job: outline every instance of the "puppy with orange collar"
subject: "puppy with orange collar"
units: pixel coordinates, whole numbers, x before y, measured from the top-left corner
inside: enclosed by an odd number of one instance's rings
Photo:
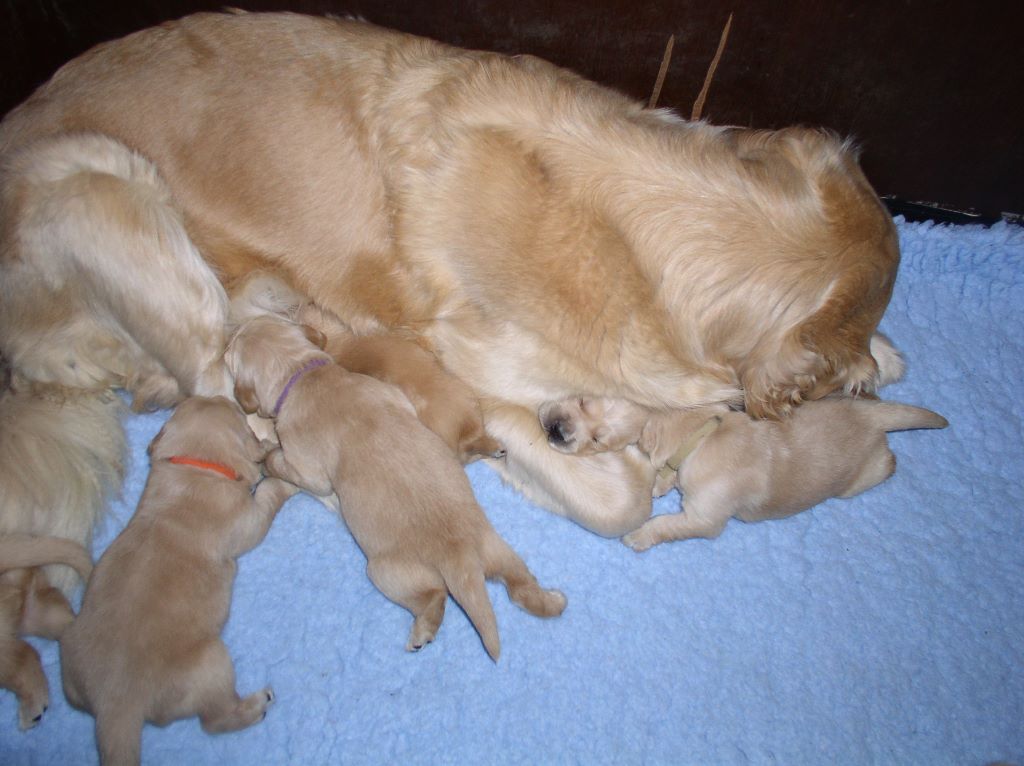
[[[89,582],[79,616],[61,639],[61,660],[65,692],[71,704],[95,715],[97,742],[103,764],[139,763],[142,725],[147,721],[162,725],[198,714],[204,730],[211,733],[234,731],[261,721],[274,698],[269,688],[240,698],[236,691],[233,663],[219,635],[227,619],[237,557],[261,543],[282,503],[298,490],[280,479],[261,480],[260,462],[267,451],[251,432],[238,405],[224,398],[193,397],[181,403],[150,446],[151,472],[135,515],[100,559]]]

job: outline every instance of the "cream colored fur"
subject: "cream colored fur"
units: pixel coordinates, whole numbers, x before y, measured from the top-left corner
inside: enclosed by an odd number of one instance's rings
[[[119,489],[124,474],[125,442],[120,420],[124,407],[120,399],[110,391],[88,391],[41,384],[31,385],[15,379],[13,388],[0,392],[0,535],[23,534],[64,538],[87,548],[91,545],[93,527],[101,515],[109,497]],[[49,565],[44,570],[48,581],[69,596],[80,581],[78,575],[66,565]]]
[[[202,14],[98,47],[72,62],[0,126],[0,156],[24,156],[41,138],[68,130],[100,132],[141,153],[158,168],[193,245],[213,269],[204,271],[184,252],[180,270],[169,272],[161,255],[103,256],[121,299],[102,292],[89,311],[61,317],[39,309],[52,297],[46,275],[68,268],[61,254],[29,250],[12,234],[25,218],[17,207],[25,172],[17,168],[0,182],[8,222],[0,234],[0,275],[26,296],[25,321],[0,318],[1,349],[32,374],[56,376],[56,360],[30,352],[41,338],[59,335],[83,357],[79,374],[90,384],[127,382],[166,398],[190,384],[218,343],[199,304],[218,290],[211,273],[230,283],[257,269],[272,271],[360,335],[389,331],[417,336],[451,373],[496,405],[488,429],[514,453],[505,465],[512,480],[556,510],[596,530],[617,530],[628,524],[649,489],[632,482],[631,457],[584,458],[567,474],[550,470],[548,447],[529,437],[536,425],[518,426],[544,402],[577,395],[618,398],[659,410],[741,401],[752,414],[779,417],[803,399],[859,390],[875,373],[868,342],[889,300],[899,257],[894,225],[859,169],[851,144],[814,130],[756,131],[689,122],[642,105],[535,58],[467,51],[353,21],[280,14]],[[112,333],[96,328],[96,317],[131,315],[177,294],[188,279],[207,279],[186,310]],[[175,336],[195,339],[182,360],[147,345],[147,327],[165,329],[173,317]],[[102,239],[121,237],[105,228],[117,213],[90,208]],[[604,475],[624,480],[606,501]],[[133,264],[161,278],[139,280]]]
[[[485,578],[502,580],[511,599],[534,615],[549,617],[560,615],[567,601],[559,591],[541,589],[523,561],[494,531],[475,499],[466,474],[446,443],[417,419],[416,410],[398,388],[368,376],[344,370],[308,339],[308,331],[295,323],[267,315],[244,322],[230,343],[225,359],[236,378],[238,401],[265,416],[275,414],[280,447],[267,457],[267,472],[293,482],[321,498],[336,496],[344,521],[366,556],[368,576],[384,595],[412,612],[415,619],[405,648],[415,651],[433,639],[443,619],[448,593],[463,607],[479,633],[489,655],[497,661],[501,643],[493,611],[485,586]],[[319,360],[327,364],[305,372],[289,383],[308,363]],[[287,389],[280,412],[273,412]]]
[[[99,560],[86,589],[79,615],[61,638],[61,661],[64,689],[70,703],[95,716],[97,743],[103,765],[139,763],[142,725],[147,721],[161,725],[197,714],[205,731],[215,733],[242,729],[260,721],[274,697],[268,688],[239,699],[230,655],[219,636],[228,615],[237,557],[262,542],[280,506],[297,489],[276,479],[259,480],[265,449],[250,431],[238,405],[225,399],[192,397],[181,403],[150,446],[152,468],[135,515]],[[235,480],[205,468],[168,462],[175,455],[220,463],[238,474]]]
[[[11,534],[0,536],[0,687],[9,689],[18,697],[18,727],[23,730],[33,727],[40,721],[49,703],[48,685],[37,651],[18,636],[31,635],[52,639],[58,639],[74,618],[70,604],[58,589],[50,585],[40,566],[59,563],[70,568],[85,582],[92,571],[92,562],[86,550],[79,544],[63,538]]]
[[[718,536],[732,516],[748,522],[792,516],[832,497],[850,498],[888,479],[895,469],[895,457],[887,445],[887,431],[946,427],[947,421],[936,413],[921,408],[874,399],[833,396],[802,405],[782,421],[757,420],[717,404],[687,411],[653,412],[627,402],[576,398],[542,406],[540,416],[552,447],[560,453],[597,454],[629,444],[642,450],[658,473],[653,492],[658,497],[676,485],[683,496],[681,513],[654,516],[621,539],[638,552],[665,541]]]

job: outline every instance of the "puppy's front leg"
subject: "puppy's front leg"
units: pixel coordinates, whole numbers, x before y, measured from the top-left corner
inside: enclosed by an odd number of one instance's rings
[[[322,497],[333,493],[333,488],[327,477],[311,477],[301,472],[290,463],[282,448],[277,448],[269,453],[264,462],[265,469],[269,475],[277,477],[293,484],[315,495]]]
[[[657,544],[669,541],[696,538],[714,538],[721,534],[730,516],[729,514],[709,516],[684,510],[679,513],[654,516],[637,529],[622,537],[622,542],[635,551],[642,552]]]
[[[256,547],[265,537],[276,515],[286,500],[299,491],[297,486],[276,478],[267,478],[260,483],[252,499],[250,510],[239,517],[229,536],[229,555],[235,558]]]

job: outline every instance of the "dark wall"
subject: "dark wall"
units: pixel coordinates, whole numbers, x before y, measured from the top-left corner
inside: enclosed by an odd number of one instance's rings
[[[575,0],[571,3],[534,0],[298,0],[292,1],[240,0],[230,4],[252,10],[352,13],[381,24],[465,46],[536,54],[644,100],[649,96],[669,34],[676,34],[674,54],[659,103],[689,115],[730,10],[734,13],[732,31],[703,113],[711,122],[766,127],[800,124],[828,126],[860,141],[866,173],[881,194],[936,203],[996,216],[1004,211],[1024,213],[1024,120],[1020,106],[1024,89],[1024,57],[1021,53],[1024,3],[1017,1],[968,3],[943,0],[777,0],[736,0],[728,4],[702,0]],[[65,61],[96,43],[197,10],[216,10],[226,3],[197,0],[9,0],[0,10],[0,111],[7,112]]]

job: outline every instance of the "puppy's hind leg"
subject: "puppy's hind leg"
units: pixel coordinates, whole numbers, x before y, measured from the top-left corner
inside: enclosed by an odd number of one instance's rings
[[[19,704],[18,711],[19,728],[25,730],[35,726],[41,719],[48,706],[49,701],[47,680],[43,671],[39,657],[34,648],[20,639],[0,637],[0,687],[9,689],[16,695]]]
[[[181,686],[191,688],[179,702],[164,712],[168,721],[198,713],[203,730],[212,734],[240,730],[262,721],[274,699],[272,689],[266,688],[242,698],[236,692],[234,666],[226,647],[218,637],[211,640],[198,651],[196,663],[191,666]]]
[[[22,634],[37,636],[53,640],[57,640],[74,619],[74,614],[68,601],[60,590],[50,585],[41,571],[35,570],[26,597],[25,606],[21,620],[20,630]]]
[[[485,563],[485,571],[487,579],[500,579],[505,586],[511,600],[533,615],[540,617],[558,617],[564,610],[567,604],[567,599],[561,591],[543,589],[520,557],[496,532],[492,532],[485,541],[483,555]]]
[[[386,597],[410,611],[415,616],[405,649],[409,651],[417,651],[427,644],[433,641],[443,620],[448,593],[445,583],[439,572],[420,564],[413,564],[387,556],[380,556],[368,561],[367,573],[371,581]]]
[[[894,474],[896,467],[896,458],[887,445],[884,436],[879,439],[879,443],[862,466],[858,475],[840,497],[849,498],[861,493],[883,482]]]
[[[141,742],[142,730],[145,720],[141,709],[123,701],[115,701],[111,704],[121,704],[117,707],[109,707],[97,710],[95,718],[95,735],[102,765],[137,766],[141,761]]]

